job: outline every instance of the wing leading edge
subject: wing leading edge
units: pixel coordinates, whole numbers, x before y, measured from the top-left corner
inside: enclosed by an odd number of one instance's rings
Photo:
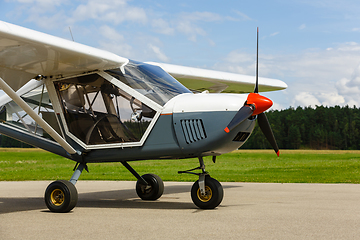
[[[109,69],[118,67],[127,62],[129,60],[115,54],[78,43],[8,23],[0,21],[0,76],[15,92],[32,79],[39,75],[50,77],[64,77],[99,70]],[[232,73],[210,70],[160,63],[148,62],[149,64],[156,65],[161,67],[188,88],[194,91],[201,91],[239,93],[253,92],[256,77]],[[270,91],[279,90],[287,88],[287,84],[279,80],[266,78],[259,78],[259,87],[260,91]]]
[[[91,71],[100,70],[118,67],[129,60],[112,53],[67,40],[1,21],[0,22],[0,76],[16,91],[33,78],[39,75],[50,77],[65,76],[73,75]]]
[[[204,69],[188,67],[163,63],[147,62],[149,64],[159,66],[179,81],[184,85],[191,90],[196,91],[200,91],[208,90],[211,92],[244,93],[249,93],[254,91],[255,77],[253,76],[238,74],[226,72]],[[263,92],[270,91],[281,90],[287,88],[287,84],[281,80],[266,78],[259,78],[259,91]]]

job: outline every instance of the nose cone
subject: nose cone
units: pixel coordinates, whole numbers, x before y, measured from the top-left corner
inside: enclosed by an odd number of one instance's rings
[[[250,93],[248,96],[247,100],[247,104],[254,105],[255,107],[255,109],[252,115],[253,116],[257,115],[265,111],[270,108],[273,104],[273,102],[269,99],[256,93]]]

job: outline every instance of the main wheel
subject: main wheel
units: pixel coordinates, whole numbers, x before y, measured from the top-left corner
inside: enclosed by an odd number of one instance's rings
[[[138,180],[136,184],[136,191],[138,196],[143,200],[156,200],[162,196],[164,189],[164,185],[162,179],[158,176],[154,174],[146,174],[141,177],[150,185],[146,185],[142,183],[142,182]]]
[[[223,198],[223,190],[222,186],[217,180],[210,177],[211,176],[206,176],[205,179],[205,195],[202,195],[200,189],[199,185],[199,181],[196,181],[193,185],[191,189],[191,196],[192,200],[196,206],[202,209],[213,209],[217,207],[221,202]]]
[[[71,182],[63,180],[59,180],[59,181],[52,182],[47,188],[45,192],[45,201],[46,205],[51,212],[54,212],[63,213],[71,211],[76,205],[78,200],[78,195],[77,191],[75,187]]]

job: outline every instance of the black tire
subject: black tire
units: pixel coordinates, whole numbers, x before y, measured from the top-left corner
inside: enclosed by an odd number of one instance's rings
[[[45,192],[45,203],[48,208],[51,212],[64,213],[71,211],[76,205],[78,200],[78,193],[75,187],[71,182],[63,180],[58,180],[60,181],[55,181],[50,184],[47,188]]]
[[[136,191],[138,196],[143,200],[156,200],[162,196],[164,189],[164,185],[162,179],[158,176],[154,174],[146,174],[141,177],[150,185],[145,185],[140,181],[138,180],[136,184]]]
[[[206,176],[205,179],[205,192],[206,192],[205,196],[202,196],[200,192],[199,181],[196,181],[193,185],[191,189],[191,196],[192,200],[196,206],[202,209],[213,209],[217,207],[221,202],[223,198],[223,188],[221,184],[215,179],[211,178],[210,176]]]

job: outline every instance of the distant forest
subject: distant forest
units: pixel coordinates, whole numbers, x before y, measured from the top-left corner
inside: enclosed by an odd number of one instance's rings
[[[360,108],[355,107],[351,108],[347,106],[343,107],[338,106],[332,107],[317,106],[316,108],[306,107],[291,108],[279,111],[278,110],[266,112],[266,114],[273,130],[277,142],[280,149],[329,149],[352,150],[360,149]],[[249,140],[241,147],[249,149],[264,149],[271,148],[257,124]]]
[[[351,108],[347,106],[343,107],[338,106],[332,107],[317,106],[316,108],[306,107],[291,108],[283,110],[270,111],[266,113],[272,128],[279,147],[281,149],[319,149],[360,150],[360,108],[355,107]],[[256,125],[255,129],[250,137],[242,147],[244,149],[272,149],[258,126]],[[4,136],[0,136],[0,147],[32,147],[28,145]]]

